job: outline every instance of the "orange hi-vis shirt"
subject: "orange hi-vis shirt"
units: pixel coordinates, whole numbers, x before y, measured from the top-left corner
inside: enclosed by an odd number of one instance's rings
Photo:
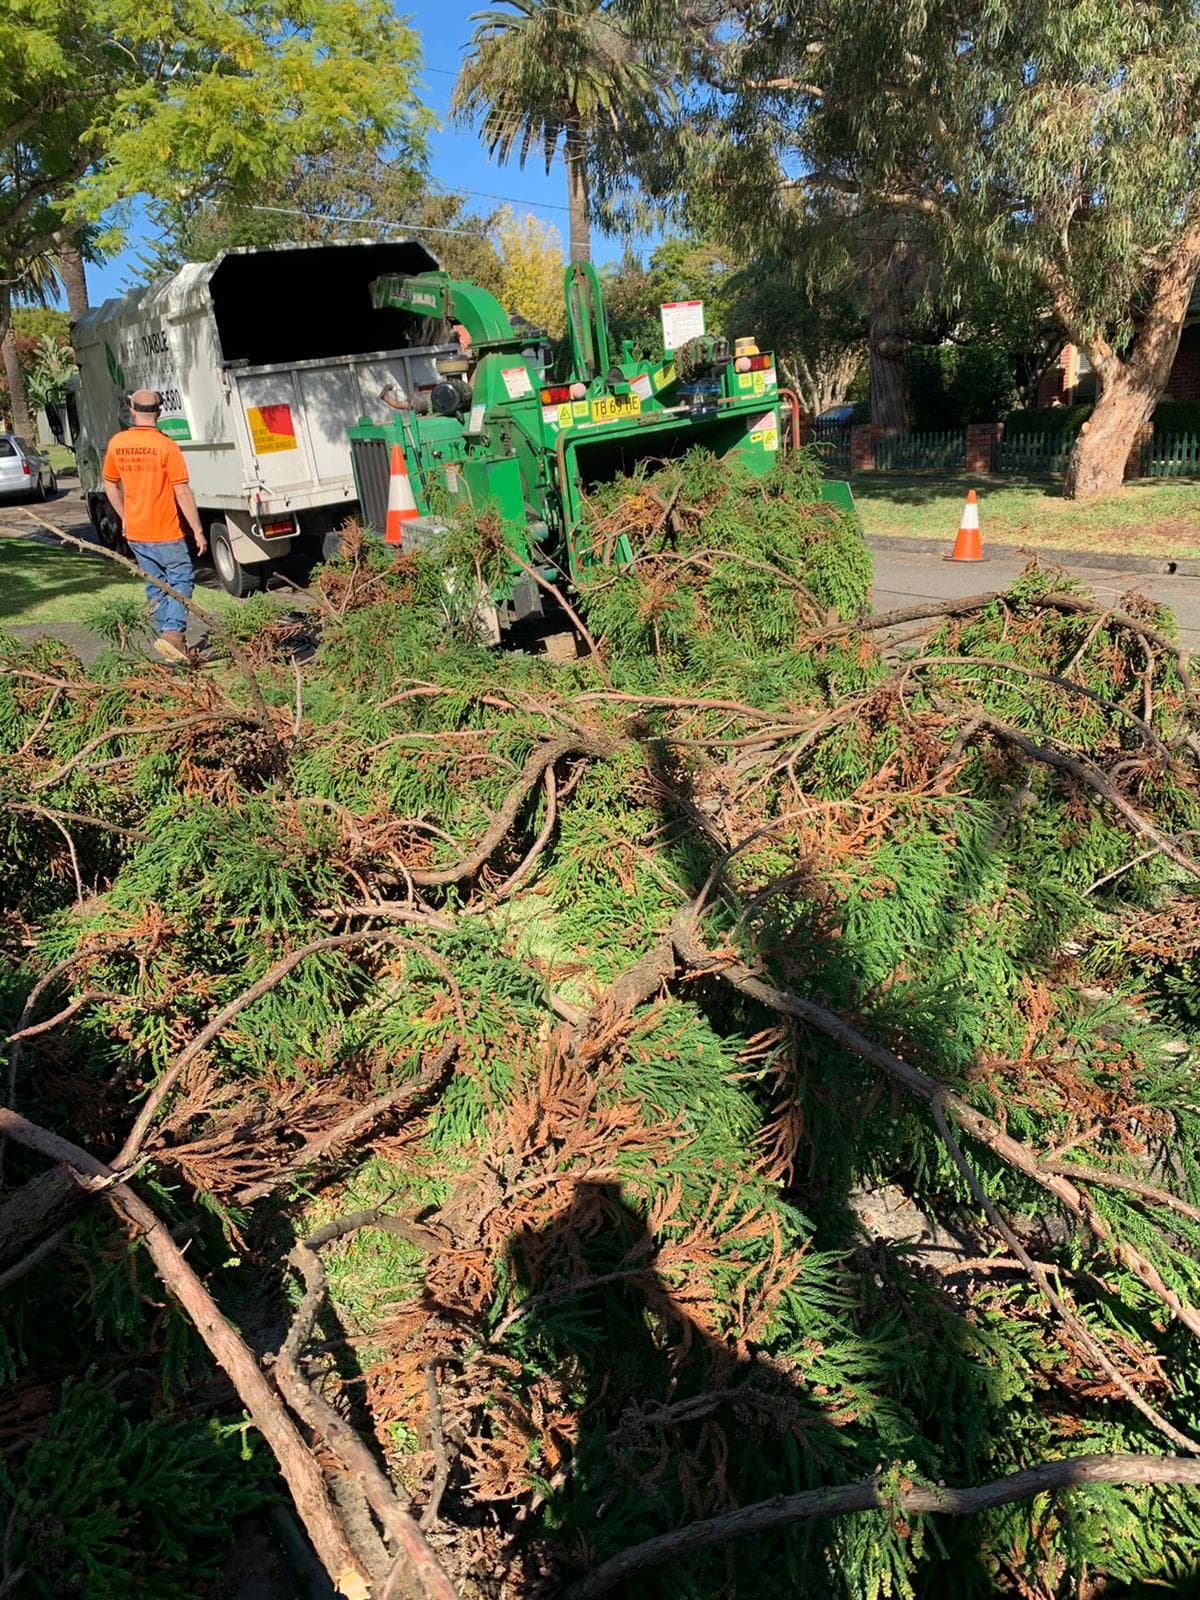
[[[174,487],[188,482],[187,468],[178,445],[153,427],[127,428],[112,437],[107,447],[103,468],[104,480],[122,483],[124,495],[124,531],[126,539],[135,543],[173,542],[184,537],[174,495]]]

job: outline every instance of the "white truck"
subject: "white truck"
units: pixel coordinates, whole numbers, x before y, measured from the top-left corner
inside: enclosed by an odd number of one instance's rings
[[[352,241],[230,250],[86,312],[71,329],[80,375],[68,405],[83,496],[98,536],[110,547],[121,533],[104,495],[101,470],[106,441],[128,422],[127,395],[138,387],[158,390],[164,406],[158,427],[181,446],[220,583],[238,598],[259,587],[273,562],[304,540],[328,555],[345,520],[357,511],[347,428],[359,418],[384,422],[396,400],[415,403],[438,382],[436,359],[460,354],[444,324],[402,312],[373,310],[368,287],[377,276],[433,270],[438,262],[414,241]]]

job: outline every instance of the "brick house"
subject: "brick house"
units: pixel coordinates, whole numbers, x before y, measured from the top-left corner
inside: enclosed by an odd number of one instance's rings
[[[1067,343],[1039,382],[1036,403],[1038,407],[1084,403],[1095,399],[1096,384],[1085,354],[1072,344]],[[1200,401],[1200,281],[1198,281],[1191,298],[1176,358],[1163,398],[1172,401]]]

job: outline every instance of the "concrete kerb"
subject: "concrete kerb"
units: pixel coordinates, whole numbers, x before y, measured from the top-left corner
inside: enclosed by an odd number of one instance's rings
[[[982,565],[986,565],[990,556],[1014,558],[1033,558],[1058,565],[1136,573],[1200,578],[1200,559],[1145,556],[1108,551],[1075,550],[1036,546],[991,545],[990,549],[985,542]],[[928,554],[948,557],[949,541],[939,538],[888,536],[867,536],[868,548],[891,554]]]

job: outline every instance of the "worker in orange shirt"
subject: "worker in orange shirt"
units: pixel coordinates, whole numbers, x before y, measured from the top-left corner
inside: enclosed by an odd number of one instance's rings
[[[124,535],[143,573],[161,580],[189,600],[193,591],[193,566],[180,521],[181,515],[192,532],[198,555],[204,555],[206,544],[183,456],[177,444],[157,430],[162,398],[152,390],[138,389],[129,396],[130,426],[110,439],[103,464],[104,492],[123,525]],[[161,658],[176,663],[186,663],[189,659],[185,643],[186,611],[181,602],[148,581],[145,587],[156,635],[153,648]]]

